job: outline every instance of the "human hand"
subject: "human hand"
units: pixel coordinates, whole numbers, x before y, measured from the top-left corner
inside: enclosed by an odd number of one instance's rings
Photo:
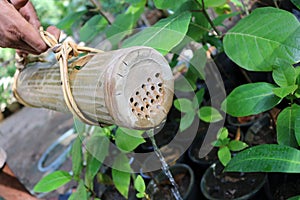
[[[11,0],[11,4],[6,0],[0,0],[0,6],[1,10],[0,15],[0,47],[6,47],[11,48],[18,49],[19,54],[24,54],[28,53],[35,54],[39,54],[47,50],[48,47],[42,39],[39,33],[40,22],[39,21],[33,6],[29,0]],[[48,27],[47,31],[54,35],[58,39],[60,34],[60,30],[52,26]]]

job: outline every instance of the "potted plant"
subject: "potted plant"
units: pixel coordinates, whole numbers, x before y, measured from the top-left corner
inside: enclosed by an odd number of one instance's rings
[[[193,199],[195,182],[194,184],[194,174],[192,170],[188,165],[182,164],[177,164],[175,165],[170,167],[170,171],[171,171],[178,186],[179,191],[183,199],[186,200]],[[171,188],[173,187],[164,173],[160,173],[154,177],[149,183],[147,187],[146,192],[149,196],[151,200],[170,199],[174,199],[173,195],[171,192]]]
[[[284,105],[276,120],[277,144],[264,144],[251,147],[237,154],[225,168],[225,171],[252,172],[270,172],[293,173],[299,173],[300,169],[298,164],[299,158],[299,141],[300,136],[299,127],[299,107],[297,100],[299,97],[299,71],[298,63],[300,59],[300,51],[299,44],[291,41],[299,40],[300,26],[298,19],[289,12],[276,8],[267,7],[255,9],[248,17],[243,19],[232,29],[228,32],[224,38],[224,48],[227,55],[236,63],[241,67],[249,71],[266,72],[271,72],[274,83],[263,82],[251,83],[239,86],[233,90],[222,104],[222,109],[229,114],[235,116],[246,116],[261,113],[272,109],[282,101],[285,100],[289,103]],[[273,22],[274,17],[279,20]],[[239,45],[239,52],[235,49]],[[293,1],[297,7],[297,2]]]

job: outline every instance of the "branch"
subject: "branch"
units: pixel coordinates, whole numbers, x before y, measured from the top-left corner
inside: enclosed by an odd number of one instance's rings
[[[196,0],[195,0],[196,4],[201,8],[201,13],[202,11],[204,15],[208,21],[212,28],[217,34],[220,38],[221,34],[214,24],[212,20],[210,18],[205,8],[204,0],[201,0],[202,4],[202,5]]]
[[[90,0],[91,3],[96,7],[96,11],[98,11],[101,16],[103,16],[110,26],[111,24],[112,26],[112,23],[104,13],[101,9],[101,7],[99,3],[97,2],[95,1],[97,0]]]

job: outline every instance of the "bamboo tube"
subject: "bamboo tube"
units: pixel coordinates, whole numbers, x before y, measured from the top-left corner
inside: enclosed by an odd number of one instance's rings
[[[160,53],[153,49],[148,47],[132,47],[124,49],[96,54],[85,66],[80,69],[69,69],[70,82],[72,93],[77,104],[83,114],[90,120],[99,122],[101,124],[115,124],[124,127],[135,129],[148,129],[158,125],[164,120],[172,104],[174,83],[173,76],[168,63]],[[49,64],[38,63],[27,67],[19,74],[17,81],[17,92],[25,102],[36,107],[42,107],[63,112],[69,112],[64,100],[60,77],[60,73],[58,64],[48,67]]]

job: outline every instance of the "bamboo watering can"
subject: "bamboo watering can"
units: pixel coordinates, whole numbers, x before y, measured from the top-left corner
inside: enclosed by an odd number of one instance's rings
[[[84,122],[91,125],[107,125],[114,124],[133,129],[148,129],[157,126],[165,119],[172,104],[174,88],[174,81],[172,73],[168,63],[162,55],[152,48],[140,46],[105,52],[95,49],[78,46],[73,42],[67,40],[60,45],[51,34],[41,30],[42,37],[56,54],[57,63],[50,67],[48,63],[46,68],[42,63],[28,64],[23,69],[19,69],[16,73],[13,89],[15,95],[19,102],[27,106],[36,107],[41,107],[63,112],[70,112],[75,115]],[[78,57],[84,53],[84,56]]]

